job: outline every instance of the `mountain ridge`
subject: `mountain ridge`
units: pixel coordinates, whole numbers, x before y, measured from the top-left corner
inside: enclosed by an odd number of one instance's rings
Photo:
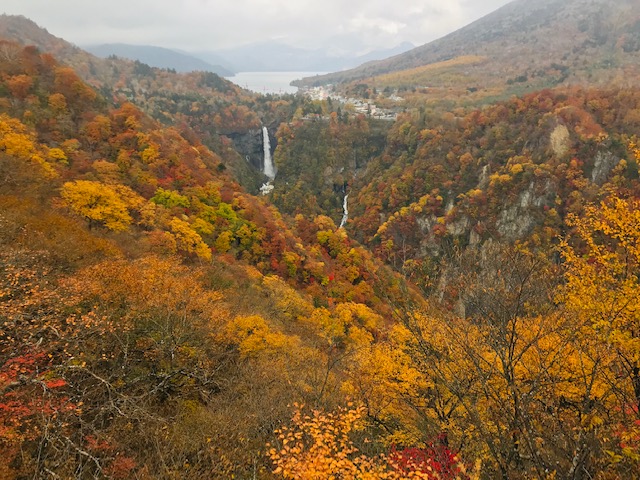
[[[99,45],[83,46],[83,49],[101,58],[106,58],[113,55],[139,61],[153,67],[174,69],[178,72],[183,73],[193,71],[207,71],[215,73],[221,76],[233,76],[234,72],[229,68],[221,64],[213,64],[184,52],[179,52],[175,50],[167,48],[149,45],[136,45],[121,43],[108,43]]]
[[[637,73],[640,44],[640,19],[633,9],[634,2],[630,0],[615,2],[608,0],[543,0],[533,3],[523,0],[516,0],[448,35],[399,55],[379,61],[367,63],[354,69],[300,81],[299,85],[333,84],[358,81],[389,73],[395,73],[468,55],[487,56],[488,62],[484,68],[475,71],[480,78],[479,86],[497,85],[511,78],[536,76],[543,70],[559,64],[567,69],[566,76],[573,83],[595,80],[604,84],[612,81],[612,76],[602,72],[611,68],[611,61],[620,69],[628,68]]]
[[[354,67],[367,61],[379,59],[404,52],[413,47],[410,43],[404,42],[390,48],[373,50],[362,54],[351,51],[334,51],[324,48],[311,49],[292,46],[275,41],[265,41],[220,50],[202,51],[189,54],[209,62],[222,61],[236,71],[320,71],[324,72]]]

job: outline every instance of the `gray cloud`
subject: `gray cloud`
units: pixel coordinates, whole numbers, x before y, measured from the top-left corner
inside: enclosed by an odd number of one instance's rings
[[[2,11],[9,14],[21,14],[33,20],[54,34],[79,45],[119,42],[163,46],[191,51],[223,48],[267,40],[279,40],[285,43],[307,47],[327,47],[346,48],[340,43],[357,41],[359,49],[390,47],[406,40],[418,45],[440,37],[506,4],[509,0],[283,0],[113,0],[102,2],[83,0],[3,0]]]

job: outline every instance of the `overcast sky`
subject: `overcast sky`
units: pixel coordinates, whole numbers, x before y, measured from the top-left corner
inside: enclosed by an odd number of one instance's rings
[[[351,47],[360,43],[359,49],[392,47],[404,41],[419,45],[429,42],[463,26],[509,2],[511,0],[96,0],[1,0],[0,11],[9,14],[21,14],[33,20],[53,34],[81,46],[115,42],[143,45],[153,45],[192,51],[213,50],[268,40],[278,40],[284,43],[306,47]]]

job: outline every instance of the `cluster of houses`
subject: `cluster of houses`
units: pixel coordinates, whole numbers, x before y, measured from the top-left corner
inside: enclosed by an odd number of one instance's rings
[[[388,109],[379,108],[372,102],[361,99],[351,98],[345,97],[336,93],[330,85],[327,86],[305,87],[300,89],[299,92],[307,96],[313,100],[321,101],[329,99],[339,102],[344,105],[352,107],[355,114],[363,114],[378,119],[395,121],[398,112]],[[395,96],[398,102],[403,98]]]

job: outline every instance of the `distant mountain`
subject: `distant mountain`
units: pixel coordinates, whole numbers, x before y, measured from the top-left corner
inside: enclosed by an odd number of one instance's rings
[[[23,16],[6,15],[2,14],[0,18],[0,40],[4,39],[24,45],[33,45],[43,52],[49,53],[65,64],[73,68],[83,79],[96,88],[110,90],[118,90],[123,88],[123,78],[125,87],[130,90],[142,82],[147,82],[149,78],[159,75],[168,80],[164,83],[172,86],[168,89],[175,89],[179,90],[183,88],[179,86],[186,77],[191,77],[190,81],[199,82],[202,88],[223,92],[233,93],[236,89],[235,85],[215,74],[210,69],[211,65],[194,57],[191,65],[198,65],[204,68],[195,73],[181,74],[154,68],[141,61],[124,58],[101,58],[78,47],[61,38],[54,36],[31,20]],[[179,52],[174,52],[173,58],[182,59],[188,56]],[[170,67],[178,70],[177,63]]]
[[[126,58],[139,61],[153,67],[173,69],[179,72],[202,71],[207,71],[215,73],[221,76],[232,76],[234,72],[227,68],[218,64],[212,64],[188,54],[165,48],[156,46],[136,45],[117,43],[94,46],[88,46],[84,47],[85,50],[99,57],[104,58],[114,55],[118,57]]]
[[[468,87],[494,87],[508,82],[531,84],[532,89],[563,83],[587,83],[634,82],[639,79],[638,70],[640,63],[640,13],[638,0],[516,0],[463,28],[440,39],[387,59],[368,63],[355,69],[303,80],[300,84],[305,85],[347,82],[401,72],[411,72],[394,81],[418,82],[415,75],[419,76],[420,85],[448,86],[452,83],[466,83]],[[446,67],[451,75],[433,75],[441,67]],[[421,71],[426,66],[430,67],[428,71]]]
[[[87,66],[93,69],[93,61],[100,61],[100,60],[76,46],[64,40],[49,33],[46,29],[39,26],[31,20],[23,16],[2,14],[0,17],[0,39],[4,39],[16,42],[23,45],[33,45],[42,51],[52,54],[70,66],[77,67],[83,66],[85,71]]]
[[[345,70],[373,60],[379,60],[408,51],[414,47],[411,43],[405,42],[389,49],[382,49],[361,53],[366,49],[353,38],[343,39],[339,48],[329,48],[309,49],[295,47],[272,41],[252,44],[228,49],[192,52],[181,51],[154,46],[143,46],[115,43],[80,48],[62,39],[52,35],[32,21],[22,16],[3,15],[0,18],[0,37],[26,45],[31,44],[42,50],[53,54],[71,66],[77,67],[89,65],[93,69],[99,69],[99,59],[106,59],[113,55],[125,59],[136,60],[152,67],[170,69],[174,69],[178,72],[203,71],[216,73],[221,76],[232,76],[234,72],[245,71],[284,71],[323,72]]]
[[[334,52],[329,49],[307,49],[296,47],[273,41],[269,41],[241,46],[223,50],[203,52],[194,52],[193,55],[210,62],[222,60],[225,64],[230,65],[234,71],[334,71],[352,68],[365,62],[384,58],[410,50],[414,46],[407,42],[389,49],[371,51],[365,54],[357,53],[352,50],[343,49],[338,52]]]
[[[385,58],[401,54],[411,50],[416,47],[412,43],[408,42],[402,42],[402,43],[393,48],[382,50],[375,50],[366,54],[359,56],[354,59],[358,66],[362,64],[367,62],[385,59]]]

